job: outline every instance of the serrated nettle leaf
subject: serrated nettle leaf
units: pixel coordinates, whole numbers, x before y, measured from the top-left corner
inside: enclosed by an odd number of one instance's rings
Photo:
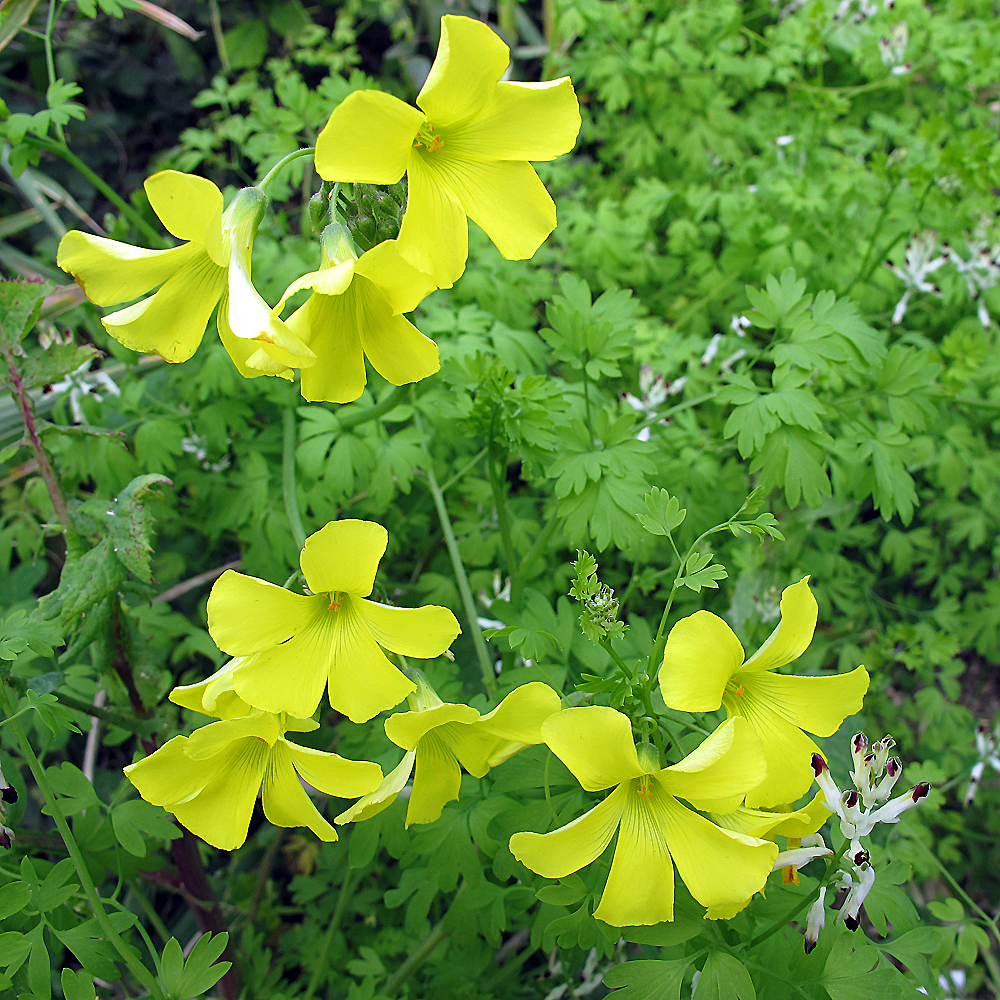
[[[23,337],[36,321],[46,289],[44,285],[32,282],[18,281],[0,281],[0,347],[9,352],[18,347]],[[7,378],[6,364],[2,373],[3,379]]]

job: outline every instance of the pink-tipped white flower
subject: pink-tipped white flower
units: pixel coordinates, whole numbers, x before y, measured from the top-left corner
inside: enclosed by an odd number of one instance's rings
[[[861,866],[856,869],[859,877],[851,889],[841,911],[843,915],[845,924],[850,930],[856,930],[860,923],[860,908],[875,882],[875,870],[868,862],[864,862]]]
[[[980,724],[977,728],[975,735],[976,746],[978,759],[971,769],[969,782],[963,803],[967,806],[972,803],[978,790],[980,781],[987,765],[1000,773],[1000,756],[998,756],[998,744],[1000,744],[1000,724],[991,731],[987,724]]]

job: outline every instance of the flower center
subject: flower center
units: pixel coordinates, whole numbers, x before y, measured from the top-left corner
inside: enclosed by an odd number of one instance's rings
[[[334,591],[329,594],[329,599],[328,610],[335,612],[339,612],[341,610],[344,598],[344,593]]]
[[[732,695],[737,698],[743,695],[745,692],[744,686],[739,681],[737,675],[734,674],[727,683],[725,688],[725,692]]]
[[[444,139],[440,135],[436,134],[434,127],[430,122],[425,121],[421,126],[417,133],[413,143],[414,147],[419,147],[423,146],[427,151],[433,153],[439,151],[444,145]]]
[[[650,785],[651,780],[649,775],[644,775],[638,779],[637,794],[642,797],[650,797],[653,793],[652,789]]]

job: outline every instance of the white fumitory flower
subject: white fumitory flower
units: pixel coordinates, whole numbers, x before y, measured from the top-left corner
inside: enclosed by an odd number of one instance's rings
[[[975,737],[978,759],[971,769],[969,782],[963,803],[967,806],[972,803],[978,790],[980,781],[987,765],[1000,773],[1000,755],[998,755],[998,746],[1000,746],[1000,723],[991,732],[987,724],[980,724],[977,728]]]
[[[927,276],[937,270],[947,262],[947,258],[942,254],[935,256],[937,248],[937,234],[935,230],[929,229],[920,234],[913,234],[906,250],[904,264],[896,264],[887,260],[886,265],[904,284],[905,290],[903,295],[897,303],[892,318],[892,324],[897,325],[905,316],[912,293],[916,291],[941,296],[940,289],[935,283],[927,280]]]
[[[969,297],[977,302],[977,315],[984,328],[990,328],[991,316],[980,293],[994,287],[1000,280],[1000,244],[989,244],[988,235],[991,221],[989,216],[984,215],[973,234],[966,233],[965,238],[968,255],[968,259],[962,258],[948,243],[942,244],[942,254],[955,268],[965,280]]]

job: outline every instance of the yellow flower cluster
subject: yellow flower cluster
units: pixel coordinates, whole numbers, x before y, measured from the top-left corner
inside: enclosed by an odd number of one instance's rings
[[[387,240],[361,255],[344,226],[334,223],[322,233],[320,269],[295,280],[272,310],[251,284],[251,248],[268,201],[261,187],[245,188],[223,209],[223,194],[210,180],[165,169],[143,184],[153,211],[181,245],[169,250],[147,250],[77,231],[68,232],[59,245],[57,264],[73,275],[92,302],[106,307],[147,296],[102,318],[107,331],[128,349],[156,354],[170,362],[184,362],[196,352],[216,304],[218,333],[239,372],[248,379],[268,374],[290,380],[299,368],[302,396],[311,401],[349,402],[360,397],[366,383],[365,356],[380,375],[396,386],[418,381],[439,370],[438,348],[405,318],[436,287],[451,287],[464,270],[468,252],[467,216],[481,226],[508,260],[530,258],[556,225],[555,205],[528,161],[548,161],[573,149],[581,122],[577,100],[568,78],[542,83],[517,83],[501,80],[510,62],[509,48],[485,23],[465,16],[445,15],[437,57],[413,107],[382,91],[355,91],[336,107],[316,142],[315,169],[325,181],[394,184],[407,176],[408,196],[398,240]],[[309,300],[284,321],[280,317],[289,297],[310,288]]]

